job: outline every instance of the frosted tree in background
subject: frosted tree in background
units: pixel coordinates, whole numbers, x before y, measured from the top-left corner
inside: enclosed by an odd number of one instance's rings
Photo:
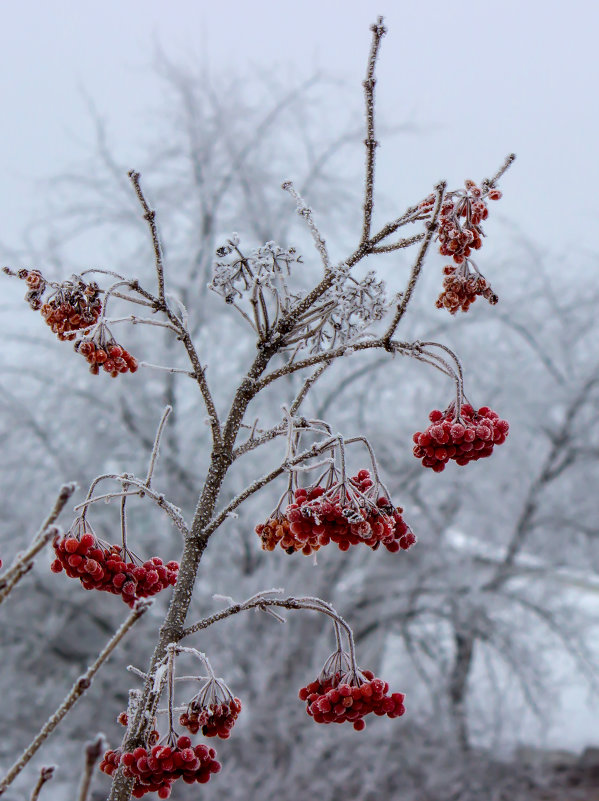
[[[213,749],[177,732],[176,680],[182,678],[178,667],[183,660],[200,661],[199,689],[188,698],[178,722],[192,733],[227,738],[242,704],[215,673],[207,656],[186,643],[196,634],[224,618],[255,608],[276,613],[276,609],[310,610],[332,620],[336,648],[316,679],[299,692],[309,714],[319,723],[350,722],[360,730],[368,712],[395,717],[403,714],[403,696],[357,664],[352,629],[331,605],[312,594],[281,598],[268,589],[196,623],[187,623],[196,577],[209,538],[252,496],[281,477],[287,485],[274,510],[264,512],[256,530],[264,549],[308,556],[334,542],[343,552],[361,543],[376,551],[382,543],[391,554],[410,548],[416,538],[384,484],[371,444],[361,433],[338,434],[324,418],[302,416],[301,409],[315,382],[337,358],[378,350],[391,356],[408,356],[438,369],[453,383],[448,397],[414,436],[414,456],[438,473],[452,460],[462,466],[489,455],[507,436],[507,425],[489,406],[475,407],[466,397],[461,363],[450,347],[432,340],[398,340],[396,336],[433,240],[453,263],[447,266],[437,305],[453,314],[466,310],[479,295],[494,304],[498,299],[471,256],[481,247],[488,202],[500,198],[497,182],[514,157],[509,157],[496,175],[478,185],[467,180],[463,189],[448,192],[441,182],[434,192],[376,231],[373,227],[375,140],[374,113],[374,68],[384,30],[381,20],[375,25],[366,78],[366,171],[362,229],[354,252],[334,263],[312,211],[291,181],[283,185],[312,236],[322,266],[317,285],[305,287],[301,256],[295,249],[269,241],[260,247],[246,249],[238,235],[231,235],[217,247],[210,286],[252,331],[257,352],[225,415],[215,401],[201,346],[196,345],[187,310],[194,296],[171,291],[154,210],[149,206],[138,172],[128,174],[152,240],[157,284],[152,290],[135,279],[101,270],[83,270],[67,281],[49,282],[39,270],[16,271],[27,284],[27,299],[60,339],[74,342],[78,359],[86,359],[94,375],[132,381],[140,366],[194,382],[205,406],[211,441],[210,460],[193,519],[188,523],[175,503],[151,485],[169,406],[160,422],[145,475],[109,470],[94,480],[68,533],[55,536],[53,570],[80,581],[85,588],[113,593],[134,609],[118,638],[147,607],[143,599],[175,586],[150,665],[139,672],[144,689],[132,691],[128,710],[120,718],[128,728],[121,748],[106,752],[101,768],[115,777],[111,800],[154,792],[167,798],[176,779],[205,782],[220,769]],[[184,537],[179,563],[160,556],[137,558],[127,522],[127,505],[134,497],[159,507]],[[184,349],[190,364],[182,368],[138,358],[114,327],[126,322],[162,330]],[[220,499],[226,477],[246,455],[277,441],[285,444],[281,461],[253,481],[230,499]],[[364,258],[411,247],[417,252],[403,290],[391,295],[374,272],[359,275],[355,268]],[[269,428],[251,420],[250,406],[261,392],[271,392],[298,373],[303,377],[292,396],[277,394],[278,405],[284,400],[282,419]],[[95,503],[103,499],[120,505],[121,543],[105,542],[90,525]],[[15,764],[0,786],[3,790],[31,757],[31,747]],[[348,453],[359,450],[366,466],[352,475],[347,466]],[[69,696],[72,706],[92,676],[82,678]],[[154,728],[154,715],[164,713],[168,723]],[[6,587],[25,565],[11,567]],[[40,746],[48,732],[43,730],[34,742]],[[134,303],[134,313],[115,312]],[[113,647],[101,654],[94,673]],[[41,528],[44,540],[52,521]]]

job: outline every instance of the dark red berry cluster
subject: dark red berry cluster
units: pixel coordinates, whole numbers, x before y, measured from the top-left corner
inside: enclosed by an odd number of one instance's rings
[[[51,566],[52,572],[59,573],[64,569],[69,577],[79,579],[86,590],[94,589],[119,595],[131,608],[139,598],[153,596],[165,588],[176,583],[179,566],[177,562],[171,561],[165,565],[160,557],[153,557],[142,564],[136,564],[132,561],[123,561],[123,548],[117,545],[107,546],[100,544],[93,534],[88,532],[75,536],[69,533],[55,538],[53,545],[56,557]]]
[[[120,345],[113,343],[105,343],[84,339],[75,344],[75,348],[90,364],[90,372],[96,376],[99,372],[101,367],[114,378],[121,373],[136,372],[138,368],[138,361],[132,356]]]
[[[256,533],[262,538],[262,548],[273,551],[278,544],[289,554],[299,551],[307,555],[334,541],[342,551],[348,550],[350,546],[362,543],[376,550],[381,543],[391,552],[409,548],[417,539],[402,518],[402,508],[394,508],[387,497],[372,494],[377,490],[368,470],[362,470],[350,479],[347,486],[340,483],[332,486],[328,490],[321,486],[297,489],[294,494],[294,501],[288,505],[282,517],[275,517],[256,527]]]
[[[470,404],[462,404],[459,418],[457,417],[453,403],[445,413],[434,409],[429,415],[430,425],[422,432],[416,432],[413,437],[414,444],[413,455],[422,460],[423,466],[432,468],[436,472],[441,472],[450,459],[461,465],[465,465],[471,461],[490,456],[495,445],[501,445],[505,440],[509,430],[509,423],[488,407],[484,406],[475,411]]]
[[[238,698],[234,698],[228,702],[216,703],[204,706],[200,705],[192,700],[183,714],[179,717],[179,722],[193,734],[197,734],[201,727],[203,736],[212,737],[217,736],[222,739],[228,739],[232,728],[242,708],[241,702]]]
[[[443,269],[445,276],[443,283],[443,289],[436,302],[436,307],[446,309],[452,314],[456,314],[459,309],[466,312],[478,296],[483,296],[492,306],[498,302],[498,298],[484,277],[479,273],[470,271],[469,260],[467,259],[460,266],[446,265]]]
[[[156,745],[150,748],[138,747],[132,752],[123,752],[119,749],[106,751],[99,769],[112,776],[121,763],[124,768],[123,772],[125,777],[135,779],[132,795],[136,798],[142,798],[146,793],[157,792],[159,798],[165,799],[170,796],[173,783],[181,777],[186,784],[203,783],[208,782],[212,774],[218,773],[222,767],[216,759],[216,751],[203,743],[192,747],[190,737],[180,736],[174,745]]]
[[[387,695],[389,688],[388,683],[378,678],[370,671],[366,670],[360,672],[364,680],[357,674],[343,675],[338,672],[325,680],[317,679],[299,690],[299,698],[307,703],[306,712],[319,724],[351,722],[356,730],[362,730],[365,726],[364,717],[372,712],[379,716],[386,715],[391,718],[399,717],[406,712],[403,703],[405,696],[401,693],[394,693]]]
[[[98,285],[93,282],[88,284],[77,276],[58,285],[52,284],[55,291],[44,303],[43,296],[49,286],[39,270],[29,270],[23,269],[18,271],[17,276],[25,280],[29,288],[25,298],[33,310],[40,310],[46,322],[60,340],[74,340],[77,331],[87,329],[97,321],[102,308]]]

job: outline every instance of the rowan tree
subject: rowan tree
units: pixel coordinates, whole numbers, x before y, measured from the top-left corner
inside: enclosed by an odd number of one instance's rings
[[[256,352],[227,405],[216,403],[207,363],[186,308],[196,301],[193,285],[170,277],[159,230],[159,215],[150,205],[141,175],[133,170],[127,175],[153,248],[155,285],[106,269],[85,269],[59,281],[50,280],[41,269],[5,269],[26,283],[26,299],[60,341],[73,345],[76,359],[89,365],[91,380],[139,381],[143,371],[158,370],[176,380],[193,382],[205,408],[211,448],[192,521],[187,521],[174,501],[153,486],[154,470],[172,405],[166,407],[151,445],[147,473],[107,470],[93,480],[67,532],[58,532],[53,524],[75,488],[64,487],[32,546],[3,576],[2,600],[28,569],[35,555],[52,539],[54,573],[65,574],[86,589],[114,594],[133,611],[0,783],[3,792],[86,689],[99,668],[148,606],[147,597],[172,591],[170,606],[159,628],[150,665],[134,669],[142,684],[130,691],[128,707],[118,715],[126,730],[121,747],[106,751],[99,767],[114,778],[110,801],[119,801],[153,792],[166,799],[178,778],[188,783],[214,781],[221,767],[211,745],[190,740],[199,733],[227,740],[244,706],[224,680],[216,677],[207,655],[192,646],[202,643],[198,633],[227,618],[256,608],[280,619],[280,610],[312,611],[332,621],[335,648],[316,677],[308,676],[298,695],[315,723],[347,723],[360,732],[369,713],[393,718],[404,715],[404,697],[358,661],[352,629],[337,610],[313,593],[282,598],[275,589],[264,589],[195,623],[188,620],[195,584],[209,540],[243,503],[274,481],[285,487],[276,506],[256,520],[256,534],[265,552],[281,549],[292,559],[311,557],[322,548],[388,550],[388,559],[409,559],[416,537],[409,523],[409,510],[388,491],[368,437],[360,432],[339,433],[323,418],[304,415],[302,406],[319,377],[338,360],[379,350],[391,361],[386,370],[394,370],[403,356],[436,368],[450,380],[446,397],[417,423],[411,446],[422,466],[440,474],[453,461],[461,469],[476,470],[468,463],[489,457],[505,440],[510,426],[490,406],[473,404],[466,392],[467,379],[458,356],[443,342],[396,337],[429,253],[436,246],[448,261],[439,280],[438,308],[452,315],[465,313],[478,297],[494,305],[498,299],[474,256],[483,244],[485,219],[501,194],[497,184],[515,157],[509,156],[492,177],[449,191],[444,182],[380,228],[373,223],[375,176],[375,66],[385,29],[381,18],[374,26],[364,85],[366,120],[363,219],[354,251],[334,261],[313,212],[291,180],[282,185],[312,238],[320,264],[320,279],[312,286],[305,284],[304,256],[292,247],[271,241],[247,248],[241,235],[231,234],[217,244],[208,287],[248,327]],[[138,556],[131,543],[136,538],[127,523],[127,508],[138,499],[161,510],[182,536],[181,553]],[[282,459],[232,497],[222,491],[240,461],[261,447],[277,448]],[[376,256],[410,248],[416,251],[407,277],[389,289],[374,271],[360,268]],[[120,542],[103,540],[92,527],[95,504],[101,500],[119,507]],[[295,392],[275,395],[283,415],[270,427],[251,417],[257,398],[282,386]],[[189,360],[185,367],[154,363],[150,335],[164,334]],[[125,323],[148,328],[139,352],[127,345]],[[208,262],[203,239],[193,278],[202,286]],[[181,707],[180,685],[198,682]],[[88,748],[88,766],[100,755],[98,745]],[[82,781],[81,799],[88,797],[89,770]],[[172,472],[184,480],[171,447]],[[180,664],[202,666],[189,676]],[[361,461],[360,470],[349,470],[349,459]],[[260,232],[259,215],[253,217],[253,233]],[[134,410],[127,410],[130,427],[135,430]],[[300,374],[299,386],[286,380]],[[209,212],[202,225],[211,226]]]

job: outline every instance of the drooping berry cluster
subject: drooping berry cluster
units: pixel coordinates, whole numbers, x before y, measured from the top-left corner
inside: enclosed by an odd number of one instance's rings
[[[446,265],[443,269],[445,276],[443,283],[443,289],[436,301],[436,307],[446,309],[452,314],[456,314],[459,309],[466,312],[479,295],[484,298],[492,305],[497,304],[498,298],[485,278],[477,271],[473,272],[470,268],[471,263],[467,258],[462,265]]]
[[[480,188],[472,180],[465,180],[465,189],[448,193],[445,197],[440,210],[437,237],[440,243],[439,251],[442,255],[451,256],[456,264],[461,264],[470,256],[472,249],[480,249],[482,245],[482,239],[484,235],[480,223],[488,218],[487,200],[497,200],[501,198],[501,192],[496,189]],[[424,203],[432,203],[429,197]]]
[[[459,417],[456,416],[455,407],[453,403],[445,413],[434,409],[429,415],[430,425],[422,432],[417,432],[413,435],[414,445],[413,452],[415,457],[421,459],[424,466],[432,469],[436,472],[441,472],[450,459],[461,465],[465,465],[469,462],[490,456],[495,445],[501,445],[505,440],[509,430],[509,423],[488,407],[484,406],[475,411],[470,404],[462,404]]]
[[[180,724],[196,735],[201,728],[203,735],[209,737],[217,736],[222,739],[229,739],[232,728],[242,708],[241,702],[237,697],[227,702],[214,703],[207,705],[200,705],[193,699],[179,719]]]
[[[337,483],[326,489],[321,486],[297,489],[294,494],[294,501],[287,506],[283,515],[270,518],[266,523],[256,526],[256,533],[261,537],[263,549],[272,551],[279,545],[290,554],[299,551],[308,555],[333,541],[343,551],[348,550],[350,546],[362,543],[376,550],[381,543],[391,552],[409,548],[417,539],[402,518],[402,509],[393,507],[388,498],[381,495],[377,497],[379,489],[372,480],[368,470],[362,470],[345,484]]]
[[[65,535],[56,537],[53,544],[56,557],[51,566],[52,572],[59,573],[64,569],[68,577],[79,579],[86,590],[94,589],[118,595],[132,608],[139,598],[153,596],[167,587],[176,583],[179,566],[177,562],[171,561],[165,565],[160,557],[154,557],[141,564],[124,560],[127,556],[120,545],[102,545],[91,532],[73,534],[69,532]]]
[[[487,200],[497,200],[501,198],[501,192],[494,188],[480,187],[470,180],[465,180],[465,189],[447,193],[441,205],[437,235],[440,244],[438,249],[442,255],[451,257],[457,266],[448,265],[444,267],[443,289],[436,302],[437,308],[444,308],[454,315],[458,310],[467,311],[478,295],[484,297],[493,305],[499,301],[487,281],[470,258],[472,251],[480,249],[484,235],[481,224],[488,216]],[[419,205],[422,210],[431,212],[436,197],[432,195]]]
[[[405,696],[401,693],[394,693],[387,695],[389,688],[388,683],[378,678],[370,671],[366,670],[356,673],[342,674],[338,672],[327,678],[320,677],[299,690],[299,698],[307,703],[306,712],[319,724],[351,722],[356,730],[362,730],[365,726],[364,717],[371,713],[379,716],[386,715],[391,718],[399,717],[406,712],[403,703]]]
[[[186,784],[203,783],[208,782],[212,774],[218,773],[222,767],[216,759],[216,751],[203,743],[192,747],[190,737],[180,736],[173,745],[156,745],[150,748],[138,747],[132,752],[118,750],[108,750],[99,766],[101,770],[112,777],[121,763],[124,768],[123,772],[125,777],[135,779],[132,795],[137,799],[151,792],[157,792],[159,798],[165,799],[170,796],[173,783],[181,777]]]
[[[30,270],[22,269],[17,272],[18,277],[25,280],[29,288],[25,298],[33,310],[40,310],[47,323],[60,340],[74,340],[77,331],[84,330],[96,323],[102,308],[98,285],[94,282],[87,284],[79,275],[59,284],[48,284],[39,270]],[[49,285],[55,290],[44,302],[43,297]]]
[[[114,341],[105,342],[83,339],[75,344],[75,349],[84,356],[90,365],[90,372],[95,375],[99,374],[100,367],[114,378],[123,373],[129,372],[134,373],[138,368],[138,362],[125,348]]]

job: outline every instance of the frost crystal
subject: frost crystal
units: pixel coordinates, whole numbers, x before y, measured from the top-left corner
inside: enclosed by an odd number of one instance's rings
[[[302,264],[302,260],[294,248],[285,249],[272,241],[244,256],[240,249],[238,237],[234,235],[216,251],[218,259],[213,266],[213,278],[208,287],[237,309],[258,335],[261,343],[266,344],[274,333],[275,327],[282,317],[294,312],[306,295],[302,290],[290,290],[289,282],[294,264]],[[377,280],[374,272],[368,272],[360,281],[351,276],[348,264],[342,263],[334,267],[334,282],[310,307],[299,314],[285,337],[284,348],[307,349],[311,353],[317,353],[358,339],[371,324],[381,319],[387,308],[384,282]]]

